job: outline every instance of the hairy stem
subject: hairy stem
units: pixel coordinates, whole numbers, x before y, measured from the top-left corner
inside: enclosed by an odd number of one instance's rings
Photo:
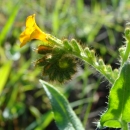
[[[128,41],[125,52],[122,63],[122,66],[125,62],[125,60],[126,62],[129,56],[130,50],[130,41]]]

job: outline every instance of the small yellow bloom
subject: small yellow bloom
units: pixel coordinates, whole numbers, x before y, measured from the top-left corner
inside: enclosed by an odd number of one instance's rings
[[[37,25],[35,21],[35,14],[28,16],[26,20],[26,28],[20,35],[20,43],[21,41],[20,47],[24,46],[27,42],[33,39],[37,39],[42,41],[46,43],[48,43],[47,39],[49,36],[49,35],[41,31],[41,30]]]

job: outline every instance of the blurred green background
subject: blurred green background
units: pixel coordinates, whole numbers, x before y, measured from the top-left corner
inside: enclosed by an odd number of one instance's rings
[[[123,34],[125,25],[130,19],[130,0],[57,0],[26,0],[28,1],[20,0],[1,0],[0,3],[0,130],[57,130],[51,111],[51,107],[48,99],[42,87],[39,83],[39,78],[50,82],[47,77],[42,77],[42,68],[35,67],[33,63],[37,59],[37,54],[33,51],[38,41],[32,41],[22,48],[20,48],[19,35],[24,30],[26,17],[35,13],[38,26],[44,31],[53,35],[60,39],[66,38],[70,39],[74,38],[80,42],[83,46],[87,46],[96,51],[96,55],[103,58],[106,64],[111,64],[113,69],[119,67],[118,48],[124,44]],[[102,112],[107,101],[106,95],[108,95],[109,88],[108,90],[109,83],[104,79],[93,68],[79,61],[78,70],[71,80],[63,84],[60,84],[55,82],[51,83],[60,90],[66,96],[76,113],[83,123],[86,130],[93,130],[97,127],[94,122],[98,121],[100,112]]]

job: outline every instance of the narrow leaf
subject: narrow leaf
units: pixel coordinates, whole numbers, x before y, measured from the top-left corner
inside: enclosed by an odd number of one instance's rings
[[[119,77],[118,77],[110,91],[108,104],[108,108],[105,113],[101,116],[100,122],[101,126],[106,126],[116,128],[120,128],[124,126],[122,125],[125,121],[126,123],[130,122],[130,62],[127,61],[123,66],[120,72],[120,73]]]
[[[17,14],[20,8],[18,7],[20,7],[20,3],[18,3],[15,5],[14,6],[12,10],[13,10],[10,16],[2,30],[0,36],[0,45],[2,45],[4,40],[6,37],[6,36],[11,28],[13,24]]]
[[[0,70],[0,79],[1,77],[0,82],[0,95],[4,87],[6,82],[7,82],[8,76],[10,72],[12,64],[12,62],[10,61],[8,62],[1,67]]]
[[[84,129],[80,121],[70,106],[66,98],[57,90],[51,85],[48,83],[44,81],[40,80],[40,82],[41,82],[46,93],[50,101],[52,106],[52,110],[54,113],[54,118],[56,122],[57,126],[59,129],[60,130],[84,130]]]
[[[48,111],[50,112],[45,113],[42,115],[36,120],[29,125],[25,130],[35,130],[33,129],[38,130],[45,130],[45,129],[50,123],[53,119],[53,115],[52,112]]]

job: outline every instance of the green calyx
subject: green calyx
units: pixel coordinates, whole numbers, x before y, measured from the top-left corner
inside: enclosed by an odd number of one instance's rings
[[[43,55],[43,57],[37,60],[35,63],[36,66],[40,66],[43,67],[43,76],[48,76],[49,78],[49,80],[53,81],[57,81],[61,83],[67,80],[70,80],[72,76],[76,71],[76,68],[77,64],[75,58],[67,54],[62,53],[58,53],[54,52],[53,54],[49,54]]]
[[[65,58],[64,59],[60,59],[59,64],[59,66],[61,69],[65,69],[69,67],[69,63],[67,59],[67,62]]]
[[[70,80],[72,76],[76,71],[76,64],[75,59],[66,55],[61,56],[61,57],[56,55],[55,56],[51,56],[53,57],[47,60],[45,65],[43,67],[43,75],[48,75],[50,80],[53,81],[57,81],[61,83],[67,80]]]

